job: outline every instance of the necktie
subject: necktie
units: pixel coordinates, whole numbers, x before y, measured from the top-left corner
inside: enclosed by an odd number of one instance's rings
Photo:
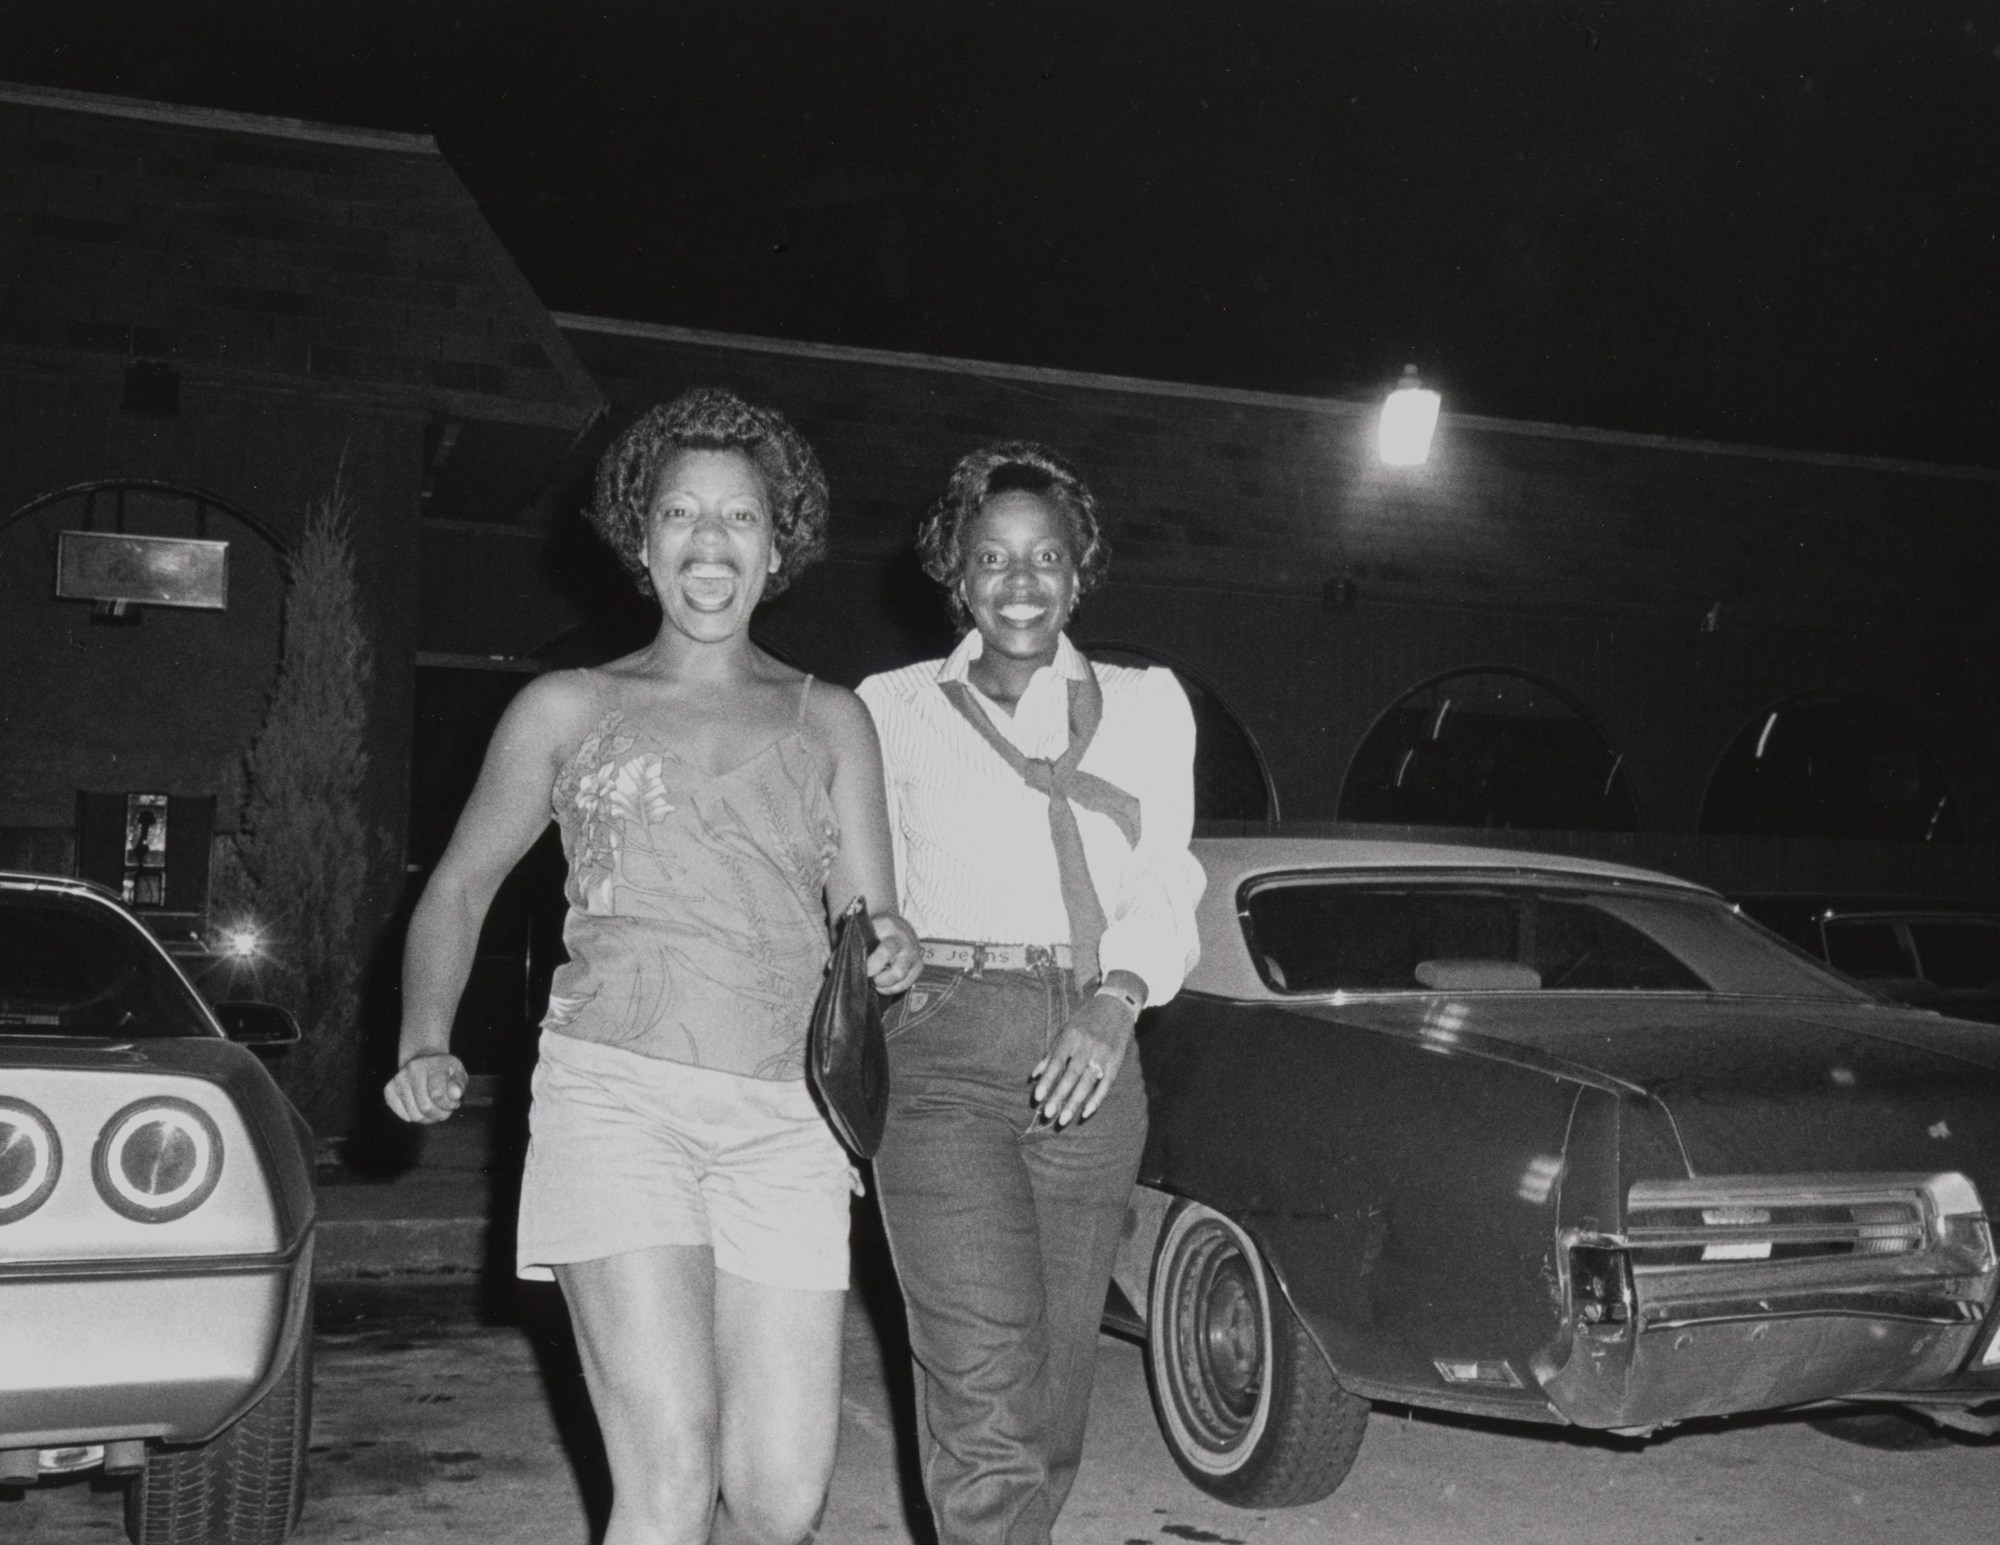
[[[1006,738],[974,700],[970,687],[958,680],[940,684],[952,705],[1027,784],[1048,796],[1050,833],[1057,862],[1059,883],[1069,923],[1076,979],[1087,986],[1098,978],[1098,945],[1107,922],[1087,865],[1073,803],[1111,817],[1130,845],[1137,846],[1143,826],[1139,800],[1102,777],[1081,771],[1078,766],[1102,719],[1102,693],[1093,671],[1068,683],[1069,745],[1060,759],[1029,758]]]

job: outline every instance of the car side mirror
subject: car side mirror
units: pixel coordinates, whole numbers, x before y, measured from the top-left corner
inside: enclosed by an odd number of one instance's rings
[[[296,1044],[302,1036],[295,1017],[287,1010],[262,1002],[232,1001],[213,1005],[213,1012],[230,1041],[250,1047],[274,1047]]]

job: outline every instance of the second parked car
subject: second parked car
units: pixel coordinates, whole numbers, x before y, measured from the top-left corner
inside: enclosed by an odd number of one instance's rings
[[[2000,912],[1953,903],[1894,898],[1837,900],[1789,895],[1741,897],[1740,905],[1747,914],[1854,979],[1894,1000],[1956,1016],[2000,1025]]]
[[[207,1008],[157,942],[108,894],[74,880],[0,873],[0,1488],[87,1470],[125,1479],[127,1534],[139,1545],[205,1541],[278,1545],[297,1522],[304,1495],[311,1389],[311,1288],[315,1216],[310,1133],[246,1044],[283,1044],[299,1034],[288,1014],[256,1003]]]
[[[1150,1015],[1139,1040],[1153,1121],[1107,1318],[1145,1338],[1159,1424],[1182,1470],[1213,1495],[1247,1507],[1306,1502],[1330,1492],[1352,1464],[1375,1401],[1643,1435],[1693,1417],[1887,1401],[1972,1432],[2000,1429],[2000,1277],[1988,1212],[2000,1190],[2000,1039],[1992,1028],[1888,1003],[1750,925],[1715,893],[1658,874],[1537,853],[1400,843],[1260,838],[1196,843],[1210,880],[1200,916],[1203,956],[1183,995]]]

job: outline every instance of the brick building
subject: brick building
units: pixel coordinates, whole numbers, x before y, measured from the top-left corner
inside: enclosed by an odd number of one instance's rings
[[[374,658],[369,819],[386,837],[370,911],[381,918],[395,907],[405,832],[421,523],[425,512],[528,504],[601,409],[603,399],[431,140],[46,90],[0,87],[0,248],[9,297],[0,321],[0,749],[0,863],[74,869],[80,793],[160,792],[184,802],[185,819],[168,820],[172,913],[198,913],[205,858],[184,841],[210,818],[230,829],[240,759],[260,722],[278,656],[283,557],[312,503],[342,484],[355,510],[359,579]],[[54,563],[66,530],[227,542],[228,587],[224,609],[139,608],[123,617],[55,594]]]
[[[961,450],[1000,433],[1045,439],[1078,459],[1100,490],[1114,553],[1111,585],[1080,612],[1077,636],[1168,659],[1213,692],[1260,748],[1287,823],[1356,821],[1479,827],[1487,840],[1544,840],[1665,863],[1732,886],[1979,891],[2000,820],[1994,613],[2000,473],[1616,434],[1447,413],[1424,468],[1384,468],[1372,443],[1377,406],[760,339],[562,315],[562,331],[613,405],[544,505],[498,527],[427,528],[425,637],[462,656],[567,661],[587,621],[548,576],[575,539],[568,520],[595,451],[632,413],[693,383],[718,382],[785,407],[822,452],[834,490],[834,557],[759,616],[761,638],[840,681],[950,645],[943,607],[909,556],[912,526]],[[1466,718],[1537,720],[1591,748],[1600,793],[1564,802],[1500,788],[1488,800],[1391,800],[1368,788],[1371,758],[1418,702],[1436,707],[1453,681]],[[1814,727],[1864,741],[1846,775],[1872,783],[1763,813],[1723,797],[1734,749],[1761,736],[1773,764],[1784,740]],[[1515,748],[1535,775],[1557,776],[1563,757],[1501,728],[1484,750]],[[499,581],[511,598],[504,610],[483,605],[481,587]]]
[[[912,525],[960,451],[1002,434],[1046,439],[1081,463],[1101,493],[1114,552],[1112,584],[1080,614],[1079,639],[1176,664],[1197,691],[1211,819],[1413,827],[1600,852],[1739,888],[1991,896],[2000,818],[1993,524],[2000,473],[1699,443],[1447,414],[1426,467],[1388,470],[1372,451],[1373,405],[902,355],[548,313],[429,139],[0,86],[0,238],[11,296],[0,322],[0,864],[76,868],[79,794],[153,791],[214,806],[217,829],[232,829],[234,770],[258,722],[276,659],[282,552],[337,474],[353,497],[375,665],[371,818],[390,836],[372,907],[379,952],[393,952],[396,907],[443,840],[497,711],[528,671],[603,658],[647,635],[649,614],[574,517],[595,455],[631,414],[694,383],[727,384],[789,412],[821,451],[834,488],[834,556],[758,616],[758,637],[797,663],[841,682],[949,646],[945,612],[909,555]],[[97,626],[91,605],[52,594],[59,533],[80,528],[228,541],[226,610],[142,609],[139,626]],[[525,916],[498,926],[488,1015],[519,1018]]]

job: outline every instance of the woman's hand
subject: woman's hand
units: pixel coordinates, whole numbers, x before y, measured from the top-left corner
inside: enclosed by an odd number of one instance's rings
[[[1049,1055],[1036,1065],[1032,1075],[1037,1081],[1032,1095],[1042,1118],[1062,1128],[1074,1119],[1090,1117],[1098,1109],[1118,1075],[1131,1046],[1137,1014],[1122,998],[1101,992],[1086,999],[1066,1023]]]
[[[431,1124],[444,1121],[460,1107],[469,1079],[461,1060],[447,1051],[418,1052],[405,1059],[395,1076],[385,1085],[384,1098],[390,1109],[405,1122]]]
[[[877,991],[886,994],[901,994],[915,981],[922,968],[921,948],[914,930],[898,913],[884,912],[870,915],[878,937],[878,944],[868,957],[866,967]]]

